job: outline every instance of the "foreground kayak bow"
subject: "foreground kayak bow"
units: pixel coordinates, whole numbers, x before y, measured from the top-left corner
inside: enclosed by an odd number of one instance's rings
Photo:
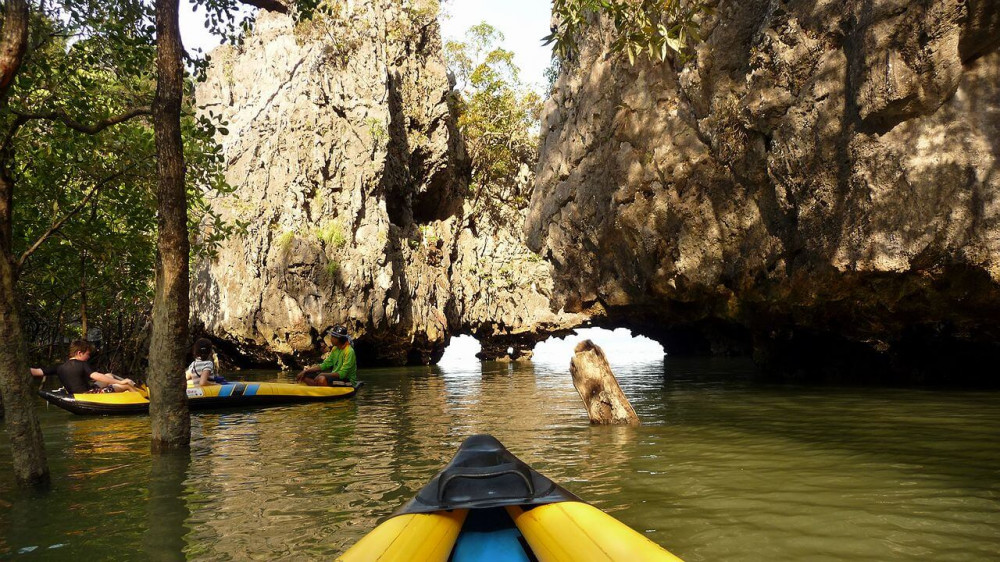
[[[680,560],[639,533],[580,499],[537,472],[508,452],[498,440],[486,434],[469,437],[461,446],[453,460],[411,500],[337,559],[345,562],[405,560],[466,562],[472,560],[561,562],[638,561],[676,561]]]

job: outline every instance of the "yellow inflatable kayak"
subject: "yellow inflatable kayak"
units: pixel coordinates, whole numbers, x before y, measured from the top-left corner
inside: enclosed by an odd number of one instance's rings
[[[609,515],[586,503],[532,469],[509,452],[491,435],[475,435],[462,444],[453,460],[411,500],[337,559],[346,562],[400,561],[453,562],[481,561],[522,562],[680,561],[677,557]]]
[[[248,406],[261,406],[351,398],[364,383],[360,382],[355,386],[322,387],[272,382],[233,382],[226,384],[188,387],[187,392],[190,409],[201,409]],[[146,394],[132,391],[113,393],[89,394],[69,394],[63,389],[53,391],[43,390],[38,393],[50,403],[76,414],[89,415],[139,414],[148,412],[149,402]]]

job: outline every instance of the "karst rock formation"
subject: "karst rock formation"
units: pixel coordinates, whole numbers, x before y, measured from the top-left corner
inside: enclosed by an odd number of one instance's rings
[[[439,359],[452,334],[474,334],[482,341],[484,358],[525,358],[536,340],[578,324],[582,316],[553,311],[551,267],[526,248],[522,240],[523,210],[511,209],[511,221],[482,221],[474,211],[468,185],[469,167],[453,108],[453,88],[443,59],[435,3],[381,1],[339,3],[339,13],[296,24],[291,17],[262,13],[242,46],[223,46],[213,51],[206,81],[197,86],[196,101],[200,114],[219,123],[227,176],[233,193],[212,196],[211,206],[228,224],[246,227],[225,240],[214,257],[195,264],[192,287],[192,322],[196,329],[216,339],[223,351],[245,363],[300,364],[319,353],[322,333],[334,324],[348,327],[364,364],[425,364]]]
[[[768,371],[787,375],[995,382],[1000,331],[1000,2],[985,0],[867,0],[771,1],[713,2],[717,10],[701,27],[704,39],[687,59],[630,65],[623,55],[608,55],[613,31],[607,21],[595,20],[580,42],[579,57],[566,63],[542,119],[543,146],[526,227],[527,244],[554,265],[556,304],[612,325],[631,327],[662,342],[668,354],[751,352]]]

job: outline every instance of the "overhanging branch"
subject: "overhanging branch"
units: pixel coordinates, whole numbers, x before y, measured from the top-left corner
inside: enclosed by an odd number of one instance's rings
[[[36,240],[19,258],[16,264],[17,271],[21,270],[28,259],[45,241],[55,233],[72,217],[85,207],[94,196],[105,186],[123,175],[133,167],[129,167],[102,179],[90,190],[81,202],[58,220],[51,225],[49,229]]]
[[[281,2],[277,0],[240,0],[243,4],[273,12],[276,12],[285,14],[289,13],[289,8]]]
[[[0,154],[5,154],[14,138],[19,130],[29,119],[19,116],[17,116],[9,129],[2,142],[0,142]]]
[[[116,125],[141,115],[152,115],[152,110],[148,107],[140,107],[131,109],[121,114],[93,124],[85,124],[68,115],[64,111],[30,112],[12,109],[12,113],[27,120],[38,119],[58,121],[72,129],[87,134],[96,134],[111,126]]]

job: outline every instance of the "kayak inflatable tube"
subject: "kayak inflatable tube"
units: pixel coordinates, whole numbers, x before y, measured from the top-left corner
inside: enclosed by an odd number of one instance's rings
[[[342,562],[419,560],[426,562],[463,562],[484,560],[506,562],[600,562],[681,561],[677,557],[609,515],[586,503],[531,468],[505,449],[499,441],[488,435],[474,435],[461,445],[453,460],[412,499],[338,558]]]
[[[221,385],[189,386],[187,390],[189,408],[193,410],[235,407],[253,407],[351,398],[364,383],[360,382],[355,386],[324,387],[272,382],[234,382]],[[150,400],[142,393],[130,391],[113,393],[86,394],[71,394],[62,389],[52,391],[42,390],[38,394],[50,403],[78,415],[120,415],[148,413]]]

